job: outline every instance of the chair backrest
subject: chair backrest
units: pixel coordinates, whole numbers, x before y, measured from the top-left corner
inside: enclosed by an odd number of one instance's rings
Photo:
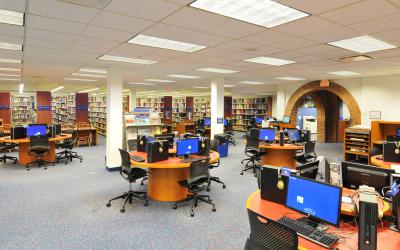
[[[218,151],[218,141],[215,139],[211,139],[210,142],[210,150],[217,151]]]
[[[246,140],[247,142],[246,147],[253,147],[258,148],[259,146],[259,129],[252,128],[249,130],[249,134],[246,136]]]
[[[306,142],[304,146],[304,156],[307,157],[316,157],[315,149],[316,141],[308,141],[310,142]]]
[[[282,224],[256,213],[248,208],[248,213],[250,224],[251,233],[250,234],[250,238],[246,244],[245,250],[257,249],[256,246],[258,249],[279,250],[283,249],[288,250],[298,250],[298,236],[294,230]],[[252,242],[249,244],[249,240]]]
[[[78,122],[76,125],[77,132],[77,136],[78,138],[81,137],[86,137],[90,136],[90,125],[88,123],[84,122]]]
[[[38,148],[42,148],[40,149],[46,148],[50,149],[49,140],[48,136],[46,135],[41,135],[39,136],[33,136],[29,138],[30,140],[29,146],[29,150],[35,149]]]
[[[206,159],[192,162],[190,166],[190,176],[188,180],[189,185],[190,184],[197,181],[201,179],[208,180],[209,176],[209,169],[208,171],[209,164],[209,160],[208,158]]]
[[[129,152],[125,150],[119,149],[120,154],[121,158],[121,165],[122,171],[126,171],[124,172],[129,173],[131,172],[131,167],[130,156]]]

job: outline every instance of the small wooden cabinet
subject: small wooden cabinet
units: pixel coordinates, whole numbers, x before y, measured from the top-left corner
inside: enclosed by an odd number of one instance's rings
[[[369,164],[369,160],[370,144],[371,133],[370,129],[354,127],[349,128],[345,129],[344,154],[344,160],[349,161],[354,161],[361,162]]]

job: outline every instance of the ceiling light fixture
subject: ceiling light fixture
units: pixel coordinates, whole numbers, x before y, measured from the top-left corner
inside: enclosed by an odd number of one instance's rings
[[[19,93],[22,94],[23,93],[24,85],[22,82],[19,84]]]
[[[223,86],[228,88],[231,87],[235,87],[235,85],[225,85]]]
[[[12,74],[0,74],[0,76],[14,77],[20,77],[20,75]]]
[[[104,75],[93,74],[79,73],[75,73],[77,72],[73,73],[70,75],[77,76],[92,77],[101,78],[105,78],[108,76]]]
[[[262,82],[250,81],[242,81],[239,83],[248,84],[255,85],[259,85],[266,84]]]
[[[305,78],[295,77],[280,77],[275,79],[282,80],[293,81],[297,81],[306,80]]]
[[[190,79],[197,79],[202,78],[198,76],[188,75],[172,74],[171,74],[166,76],[171,77],[177,78]]]
[[[127,84],[134,85],[146,85],[150,86],[157,85],[152,83],[148,83],[134,82],[130,82]]]
[[[255,57],[257,58],[252,58],[244,60],[244,61],[256,63],[271,65],[276,66],[280,66],[284,65],[291,64],[295,63],[295,61],[293,61],[281,59],[269,57]]]
[[[171,80],[156,79],[146,79],[144,80],[153,82],[168,83],[172,83],[176,81]]]
[[[148,60],[137,58],[122,57],[118,56],[106,55],[102,55],[104,56],[100,56],[98,59],[102,60],[113,61],[130,63],[139,64],[143,64],[148,65],[157,63],[159,61]]]
[[[0,23],[10,24],[15,25],[23,26],[24,22],[24,13],[12,11],[8,10],[0,9]]]
[[[202,89],[210,89],[210,87],[202,86],[194,86],[191,88]]]
[[[64,88],[64,86],[60,86],[56,88],[55,88],[50,91],[51,93],[55,92]]]
[[[345,57],[334,59],[334,60],[347,63],[351,62],[355,62],[364,61],[372,59],[372,57],[371,56],[363,55],[356,55],[358,56],[353,56]]]
[[[96,91],[100,89],[101,88],[96,87],[98,88],[94,88],[80,91],[77,93],[84,93]]]
[[[72,78],[64,78],[64,80],[75,81],[81,81],[94,82],[98,80],[92,79],[86,79]]]
[[[81,68],[77,71],[81,72],[92,73],[103,74],[107,74],[107,70],[103,69],[95,68]]]
[[[0,58],[0,63],[12,63],[21,64],[21,60],[14,59],[10,59]]]
[[[5,81],[20,81],[19,77],[18,79],[16,78],[0,78],[0,80]]]
[[[21,69],[15,68],[0,68],[0,71],[10,71],[14,72],[21,71]]]
[[[337,71],[335,72],[328,72],[328,74],[331,74],[341,76],[356,76],[360,75],[359,73],[350,71]]]
[[[374,38],[369,36],[365,35],[337,41],[328,43],[327,44],[360,53],[365,53],[383,50],[395,48],[397,47],[393,45]]]
[[[139,34],[127,42],[129,43],[154,47],[173,50],[185,52],[193,52],[206,48],[206,46],[188,43],[172,40],[161,38],[155,37]]]
[[[145,91],[143,92],[137,92],[137,94],[141,94],[154,93],[158,91]]]
[[[24,47],[20,44],[8,43],[4,42],[0,42],[0,49],[15,50],[22,50],[22,47]]]
[[[202,71],[216,73],[228,74],[240,72],[238,71],[225,69],[217,68],[200,68],[202,69],[198,69],[196,70]]]
[[[305,13],[281,4],[270,0],[238,0],[234,1],[228,0],[197,0],[189,5],[189,6],[204,10],[229,17],[265,27],[270,28],[295,20],[308,16],[310,14]]]

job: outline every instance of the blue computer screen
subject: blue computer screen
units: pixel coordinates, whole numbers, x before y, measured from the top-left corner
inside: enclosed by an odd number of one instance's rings
[[[179,156],[187,154],[197,154],[199,151],[199,139],[197,138],[189,138],[191,139],[186,139],[178,140],[177,143],[177,148],[176,155]]]
[[[298,130],[296,129],[289,129],[287,130],[288,136],[290,141],[296,142],[301,140],[300,134]]]
[[[398,129],[397,130],[397,137],[400,138],[400,128]]]
[[[211,126],[211,119],[210,118],[206,118],[205,120],[204,118],[204,126]]]
[[[261,118],[257,117],[256,119],[255,117],[256,124],[261,124],[263,120],[263,118]]]
[[[224,119],[224,126],[227,126],[227,119]]]
[[[273,142],[275,139],[275,131],[272,129],[260,129],[259,132],[259,140],[261,140],[269,142]]]
[[[36,125],[32,124],[27,127],[27,137],[43,135],[46,135],[47,133],[47,126],[42,124],[38,124]]]
[[[328,223],[335,225],[339,224],[340,217],[341,195],[341,188],[339,187],[333,186],[296,176],[291,176],[289,179],[288,184],[286,206],[293,209]]]

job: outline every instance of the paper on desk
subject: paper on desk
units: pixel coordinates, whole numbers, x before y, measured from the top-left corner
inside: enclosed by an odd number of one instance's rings
[[[347,196],[342,196],[342,203],[350,203],[351,205],[352,201],[351,197]]]
[[[398,164],[391,164],[391,169],[394,169],[396,173],[400,173],[400,165]]]

